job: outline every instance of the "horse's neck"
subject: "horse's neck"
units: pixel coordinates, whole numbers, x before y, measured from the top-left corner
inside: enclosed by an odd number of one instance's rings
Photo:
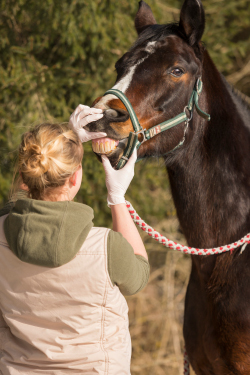
[[[203,76],[204,88],[200,103],[203,109],[211,115],[211,122],[206,122],[195,114],[193,127],[195,134],[186,149],[179,153],[179,157],[168,168],[171,187],[180,223],[189,245],[194,247],[207,248],[226,244],[235,241],[250,231],[250,121],[250,115],[245,106],[218,72],[207,54],[204,61],[204,71]]]

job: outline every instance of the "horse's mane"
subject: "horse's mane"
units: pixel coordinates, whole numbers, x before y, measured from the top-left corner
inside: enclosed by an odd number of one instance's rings
[[[242,115],[246,126],[250,131],[250,102],[249,98],[237,89],[230,84],[222,74],[221,73],[221,77],[229,92],[235,104],[239,111]]]

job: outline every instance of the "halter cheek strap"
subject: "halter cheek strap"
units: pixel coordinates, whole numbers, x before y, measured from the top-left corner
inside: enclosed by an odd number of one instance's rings
[[[141,144],[157,135],[158,134],[175,126],[183,122],[186,122],[186,126],[183,139],[180,142],[172,151],[178,148],[184,143],[185,139],[185,135],[189,121],[192,119],[193,110],[195,106],[198,114],[202,117],[209,121],[210,119],[210,115],[202,111],[199,106],[198,102],[200,93],[202,92],[202,82],[199,77],[192,92],[191,97],[188,104],[184,109],[184,111],[175,117],[169,120],[163,122],[149,129],[143,129],[130,102],[124,93],[119,90],[115,89],[111,89],[105,92],[104,96],[110,94],[114,95],[121,100],[129,114],[134,130],[134,132],[130,132],[128,139],[127,145],[122,156],[117,165],[116,169],[121,169],[126,163],[132,154],[135,148],[139,148]],[[141,143],[138,138],[139,134],[142,134],[143,138]],[[186,108],[190,114],[189,118],[186,112]]]

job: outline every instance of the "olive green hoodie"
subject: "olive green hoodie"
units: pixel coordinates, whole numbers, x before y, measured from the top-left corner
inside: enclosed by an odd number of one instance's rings
[[[6,239],[11,250],[21,261],[41,266],[50,267],[59,267],[73,259],[80,249],[93,225],[92,219],[94,218],[93,209],[86,205],[70,201],[63,201],[57,202],[43,201],[26,198],[17,199],[16,203],[10,201],[0,212],[0,217],[9,213],[4,222],[4,231]],[[146,285],[149,277],[149,265],[146,259],[139,255],[135,255],[132,247],[120,233],[110,230],[108,237],[107,247],[108,267],[109,274],[113,285],[118,285],[121,292],[125,295],[135,294]]]
[[[81,247],[93,225],[93,210],[89,207],[85,205],[69,201],[55,202],[26,199],[19,199],[6,219],[4,223],[4,230],[7,241],[14,254],[21,260],[25,262],[48,267],[58,267],[70,261],[74,257]]]

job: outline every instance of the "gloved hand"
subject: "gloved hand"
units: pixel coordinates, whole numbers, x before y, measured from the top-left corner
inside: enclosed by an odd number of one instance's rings
[[[103,114],[101,109],[93,108],[80,104],[71,115],[69,121],[69,125],[78,135],[81,142],[86,142],[93,139],[105,137],[107,136],[107,134],[102,132],[90,132],[84,129],[84,126],[94,121],[96,121],[103,117]]]
[[[106,156],[102,155],[102,161],[106,176],[106,185],[108,192],[107,203],[108,201],[108,206],[118,204],[125,203],[125,198],[124,196],[134,176],[134,166],[137,159],[137,150],[135,149],[132,155],[125,166],[120,170],[114,170],[111,165],[109,160]]]

